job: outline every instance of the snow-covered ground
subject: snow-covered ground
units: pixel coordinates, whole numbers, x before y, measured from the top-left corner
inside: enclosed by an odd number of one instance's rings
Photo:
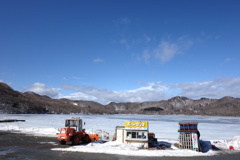
[[[53,148],[53,150],[75,151],[113,154],[117,154],[139,156],[210,156],[222,152],[231,153],[235,151],[229,151],[229,146],[233,146],[236,152],[240,150],[240,117],[222,117],[200,116],[186,116],[164,115],[58,115],[50,114],[52,115],[44,114],[46,115],[34,114],[0,114],[0,120],[5,119],[13,119],[26,120],[26,122],[0,123],[0,130],[7,130],[26,133],[36,135],[57,137],[58,128],[64,127],[65,118],[66,119],[73,117],[81,117],[85,123],[86,130],[91,133],[96,130],[106,131],[112,135],[115,131],[115,126],[123,126],[124,121],[134,120],[137,121],[149,121],[149,131],[154,132],[159,141],[168,143],[171,145],[170,149],[164,150],[139,150],[136,146],[132,146],[116,142],[109,142],[102,144],[96,143],[85,145],[74,146],[67,148]],[[199,123],[198,127],[201,134],[200,140],[201,139],[205,145],[206,153],[202,153],[188,150],[181,150],[173,145],[178,142],[178,122],[197,122]],[[214,151],[211,149],[213,145],[223,150],[221,151]]]

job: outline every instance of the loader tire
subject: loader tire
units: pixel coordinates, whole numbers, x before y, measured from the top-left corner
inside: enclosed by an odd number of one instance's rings
[[[85,139],[85,143],[90,143],[91,141],[91,140],[88,134],[86,134],[84,138]]]
[[[74,136],[72,140],[72,145],[78,145],[80,141],[80,140],[79,136]]]

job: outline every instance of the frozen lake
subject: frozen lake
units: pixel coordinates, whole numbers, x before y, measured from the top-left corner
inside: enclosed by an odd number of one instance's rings
[[[0,119],[15,119],[26,120],[26,122],[4,123],[0,123],[0,130],[10,130],[19,131],[24,133],[28,133],[32,134],[50,136],[56,136],[56,132],[58,132],[58,128],[64,127],[65,119],[68,119],[72,117],[81,117],[85,123],[84,127],[87,131],[100,129],[108,132],[112,135],[115,131],[115,126],[123,126],[124,121],[134,120],[135,121],[149,121],[149,131],[155,133],[157,138],[164,140],[177,140],[178,136],[178,122],[197,122],[199,123],[198,127],[201,134],[200,139],[207,140],[227,140],[240,135],[240,117],[223,117],[201,116],[193,116],[159,115],[66,115],[44,114],[0,114]]]
[[[200,116],[187,116],[165,115],[65,115],[43,114],[0,114],[0,119],[11,119],[26,120],[26,122],[0,123],[0,130],[8,131],[7,130],[31,134],[36,135],[57,137],[58,129],[64,127],[65,119],[68,119],[72,117],[81,117],[85,123],[84,129],[90,133],[95,130],[102,130],[108,132],[113,135],[116,126],[123,126],[124,121],[149,121],[149,131],[154,132],[159,141],[163,141],[171,144],[171,150],[142,150],[137,148],[137,147],[115,141],[110,141],[103,144],[98,143],[94,144],[72,146],[65,148],[52,148],[52,150],[58,151],[81,152],[95,153],[116,154],[136,156],[155,156],[159,157],[168,156],[175,156],[179,157],[192,156],[210,156],[223,153],[235,153],[228,150],[229,146],[233,146],[238,152],[240,149],[240,117],[222,117]],[[182,150],[174,146],[174,143],[178,142],[178,122],[197,122],[199,123],[198,127],[201,134],[200,140],[201,139],[206,142],[217,142],[217,147],[221,147],[223,150],[219,152],[211,150],[211,143],[203,148],[209,148],[207,153],[198,152],[189,150]]]

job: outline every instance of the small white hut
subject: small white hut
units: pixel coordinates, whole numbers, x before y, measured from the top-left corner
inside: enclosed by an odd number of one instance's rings
[[[125,121],[124,124],[124,126],[117,126],[116,129],[116,141],[118,141],[127,144],[137,145],[142,148],[148,148],[148,122],[146,121]]]

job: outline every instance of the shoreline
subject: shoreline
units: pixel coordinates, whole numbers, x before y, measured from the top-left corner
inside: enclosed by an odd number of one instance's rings
[[[199,116],[216,117],[239,117],[240,119],[240,114],[239,116],[237,115],[232,116],[234,115],[207,115],[191,114],[143,114],[131,113],[133,114],[122,113],[106,114],[105,113],[101,114],[92,114],[76,113],[4,113],[0,112],[0,114],[5,115],[5,114],[8,115],[46,115],[44,114],[51,115],[71,115],[69,116],[74,115],[145,115],[162,116]]]

